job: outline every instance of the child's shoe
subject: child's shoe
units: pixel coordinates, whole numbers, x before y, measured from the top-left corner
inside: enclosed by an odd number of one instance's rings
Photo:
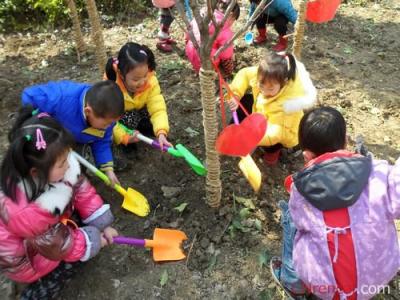
[[[272,166],[277,164],[281,153],[281,151],[280,149],[274,152],[267,152],[263,155],[263,159],[266,164]]]
[[[168,43],[167,40],[159,40],[156,45],[157,49],[158,49],[164,52],[168,52],[169,53],[173,51],[171,44]]]
[[[286,287],[285,287],[281,281],[281,272],[282,262],[280,258],[278,257],[273,257],[270,262],[270,268],[271,274],[274,280],[278,285],[284,292],[288,299],[293,300],[304,300],[309,299],[307,294],[296,294],[292,292]]]
[[[265,28],[262,28],[258,29],[258,36],[254,39],[254,43],[258,45],[266,42],[267,40],[267,29]]]
[[[288,41],[284,36],[280,35],[279,38],[278,42],[273,48],[274,51],[279,52],[286,50]]]

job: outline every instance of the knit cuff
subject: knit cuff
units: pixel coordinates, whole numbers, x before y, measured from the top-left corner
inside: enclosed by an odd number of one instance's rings
[[[112,224],[114,220],[114,217],[110,209],[110,205],[108,204],[104,204],[87,218],[83,221],[84,224],[95,227],[101,231],[105,230],[104,229]]]
[[[83,233],[85,237],[86,245],[86,250],[84,255],[80,260],[84,262],[88,260],[97,255],[101,248],[101,232],[96,227],[92,226],[87,226],[79,228]]]

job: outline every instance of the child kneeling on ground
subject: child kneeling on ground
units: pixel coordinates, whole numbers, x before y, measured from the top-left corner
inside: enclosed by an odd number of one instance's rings
[[[400,262],[400,254],[397,233],[394,220],[400,218],[400,158],[393,167],[386,160],[376,160],[346,150],[346,122],[338,110],[328,107],[321,107],[308,112],[302,118],[299,128],[299,141],[306,164],[304,168],[287,179],[285,185],[290,192],[290,202],[280,201],[279,205],[282,210],[283,244],[282,259],[272,258],[271,265],[272,274],[294,298],[301,299],[302,294],[309,292],[322,299],[343,299],[352,300],[369,299],[379,292],[378,288],[373,289],[368,287],[380,287],[386,285],[398,273]]]

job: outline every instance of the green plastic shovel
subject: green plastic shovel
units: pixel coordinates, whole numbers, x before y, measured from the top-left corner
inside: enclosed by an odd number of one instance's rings
[[[123,208],[139,216],[143,217],[147,216],[150,211],[150,207],[146,198],[139,192],[129,187],[128,190],[124,189],[123,187],[118,184],[112,185],[110,179],[102,172],[94,166],[91,163],[74,151],[73,150],[73,154],[79,162],[83,165],[95,175],[101,179],[102,181],[111,186],[119,193],[124,197],[122,205]]]
[[[185,160],[194,171],[197,175],[203,176],[207,173],[206,169],[199,159],[194,156],[188,149],[181,144],[176,144],[175,148],[164,145],[162,150],[167,152],[171,155],[175,157],[181,157],[185,159]],[[160,145],[159,145],[158,141],[154,140],[139,133],[135,136],[140,140],[154,147],[154,148],[161,149]],[[118,123],[129,135],[133,135],[134,131],[128,128],[122,124]]]

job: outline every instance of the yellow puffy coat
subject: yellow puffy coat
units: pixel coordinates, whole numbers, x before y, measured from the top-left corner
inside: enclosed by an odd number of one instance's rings
[[[126,89],[121,77],[118,73],[116,83],[120,88],[124,96],[125,113],[132,110],[139,110],[146,106],[150,116],[150,120],[153,126],[154,133],[157,137],[160,133],[168,134],[169,130],[169,125],[167,111],[165,101],[163,96],[156,76],[154,72],[150,72],[148,77],[148,81],[144,87],[132,97],[131,97]],[[113,132],[113,136],[115,144],[127,144],[129,136],[123,128],[117,123],[114,127]]]
[[[280,90],[278,94],[271,98],[267,98],[260,93],[257,82],[257,76],[258,66],[248,67],[243,69],[238,72],[230,86],[233,93],[241,99],[249,88],[252,92],[254,100],[252,111],[263,114],[266,118],[268,123],[266,134],[259,144],[261,146],[271,146],[280,143],[285,147],[290,148],[298,145],[298,129],[300,121],[303,115],[303,110],[312,106],[316,100],[316,90],[312,83],[308,73],[302,63],[296,61],[297,70],[295,80],[291,80]]]

